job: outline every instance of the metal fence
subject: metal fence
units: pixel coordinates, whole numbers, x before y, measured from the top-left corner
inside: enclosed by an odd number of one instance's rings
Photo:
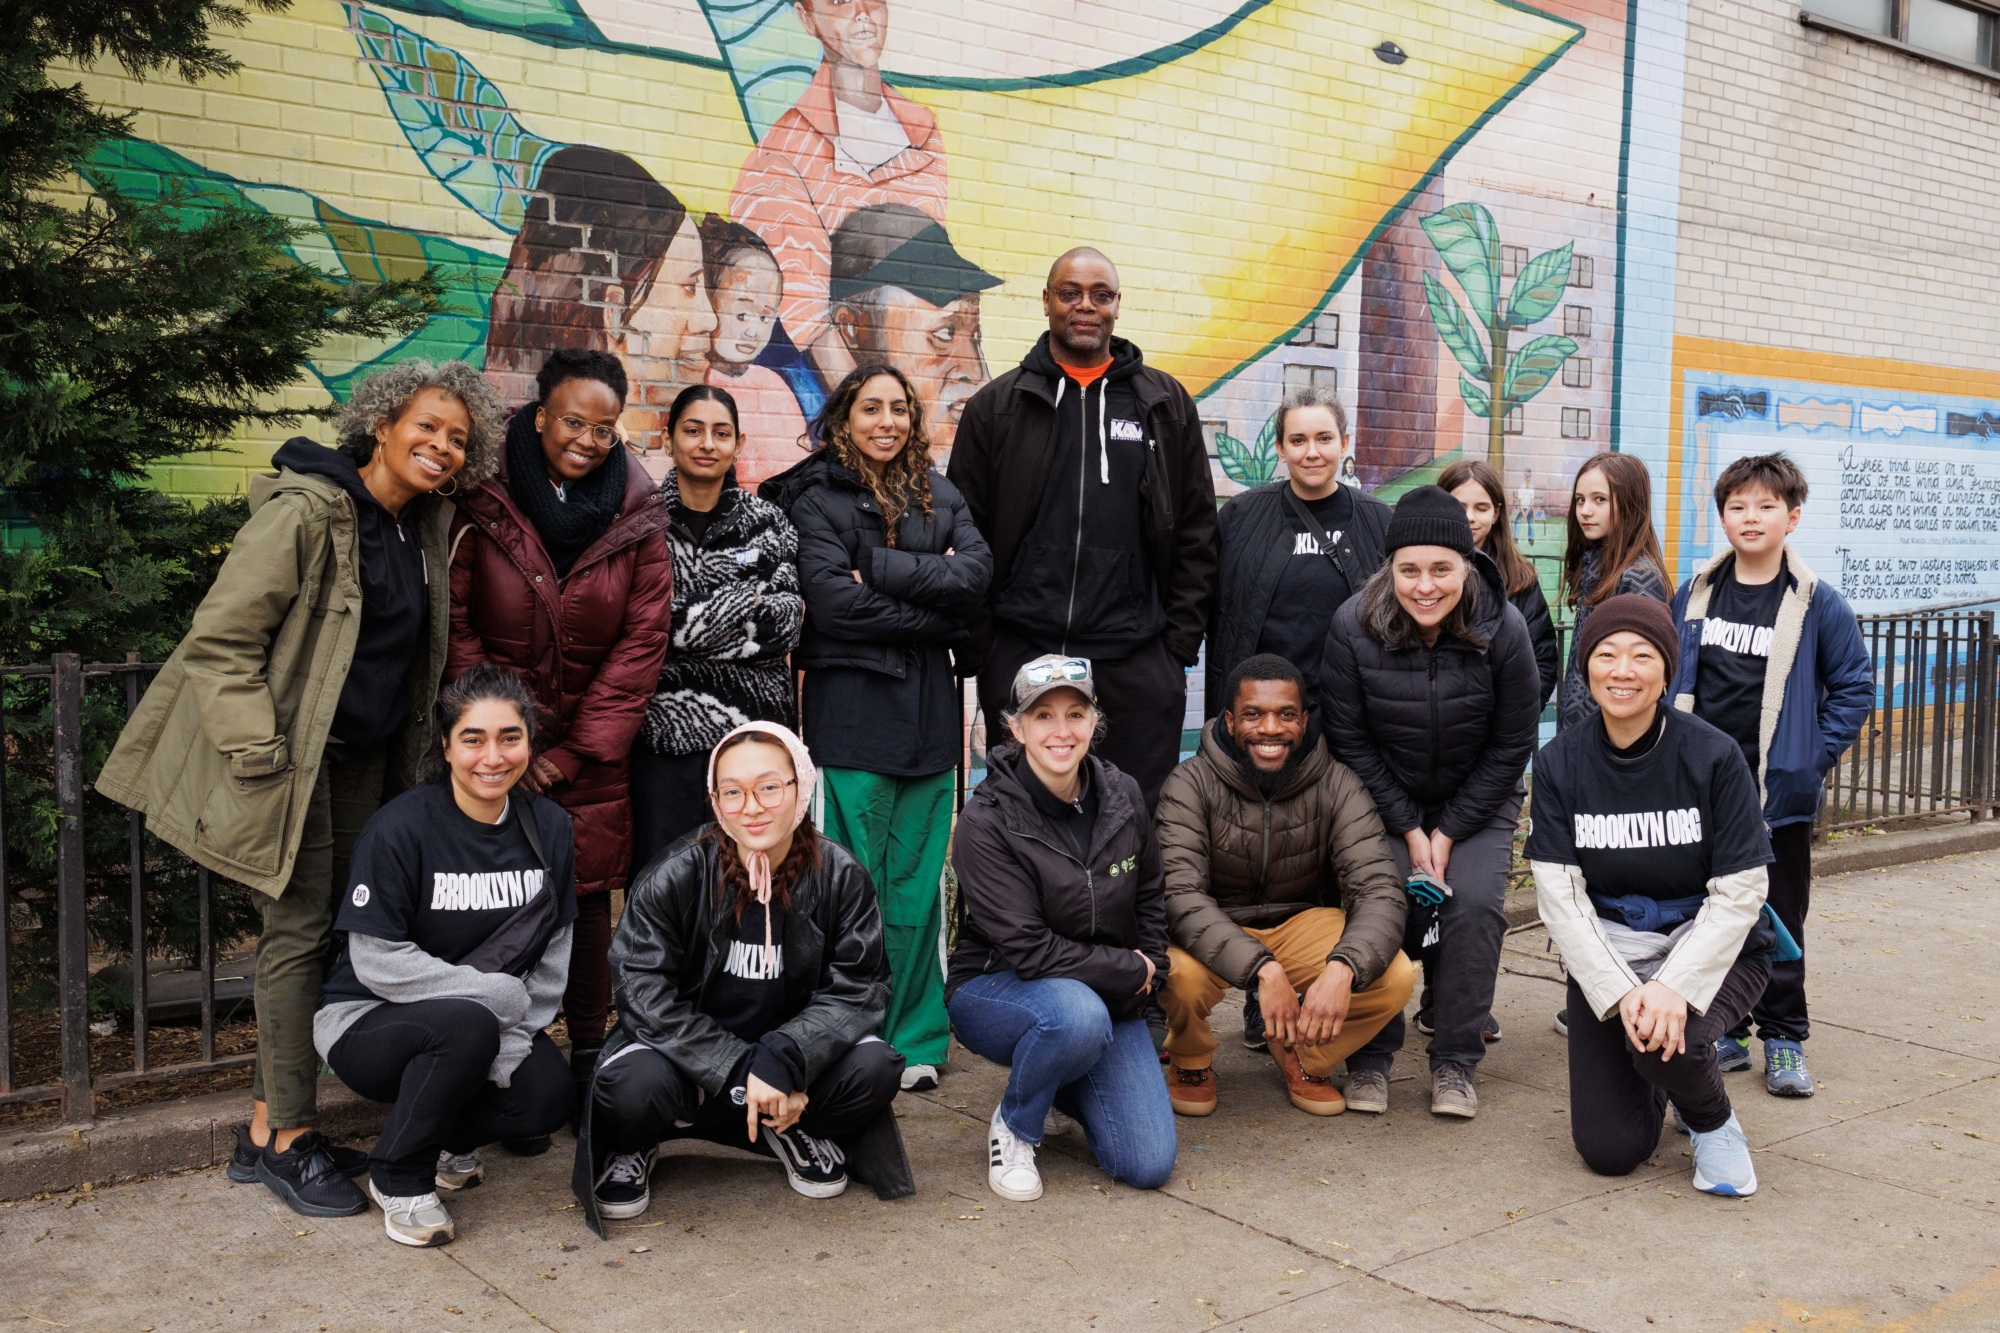
[[[146,905],[148,879],[184,862],[148,839],[139,814],[123,812],[130,832],[123,866],[88,866],[84,833],[87,802],[104,801],[87,789],[83,727],[86,684],[96,679],[116,683],[128,715],[158,663],[83,663],[76,654],[58,654],[46,665],[0,666],[0,681],[47,681],[52,722],[47,752],[27,743],[0,694],[0,964],[0,1108],[27,1102],[57,1102],[67,1123],[90,1121],[98,1098],[116,1089],[247,1066],[253,1054],[217,1054],[217,967],[219,951],[236,941],[218,940],[213,910],[217,885],[205,869],[193,872],[198,938],[195,960],[199,1046],[193,1058],[159,1066],[149,1058],[151,956]],[[1858,741],[1831,774],[1819,832],[1887,825],[1960,812],[1983,820],[1996,805],[1996,703],[2000,698],[1993,611],[1946,610],[1859,618],[1876,672],[1876,703]],[[130,898],[129,1002],[121,1000],[112,1019],[131,1036],[132,1057],[115,1068],[94,1068],[91,1023],[92,940],[88,920],[91,897],[119,879]],[[59,1028],[60,1069],[56,1077],[17,1087],[14,1033],[20,1007],[17,938],[24,929],[48,929],[53,914],[58,977],[53,1005]],[[42,761],[53,775],[55,874],[29,878],[37,912],[26,912],[19,869],[10,864],[7,789],[11,770]],[[95,962],[117,962],[101,939]]]

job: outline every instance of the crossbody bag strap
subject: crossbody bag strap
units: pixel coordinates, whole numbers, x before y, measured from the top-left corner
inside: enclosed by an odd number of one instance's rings
[[[1359,592],[1363,581],[1356,578],[1347,554],[1345,531],[1337,538],[1327,531],[1287,484],[1283,492],[1285,501],[1294,517],[1305,526],[1305,530],[1319,542],[1322,554],[1326,556],[1346,581],[1351,592]]]

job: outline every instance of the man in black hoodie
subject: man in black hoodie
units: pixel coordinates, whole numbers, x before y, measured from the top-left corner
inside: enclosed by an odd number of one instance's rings
[[[977,392],[965,409],[947,470],[992,548],[995,576],[959,667],[977,674],[981,712],[995,735],[1016,670],[1035,656],[1055,652],[1091,658],[1098,696],[1109,725],[1099,755],[1137,779],[1150,810],[1179,756],[1186,704],[1185,671],[1198,656],[1216,588],[1215,497],[1196,405],[1173,377],[1144,365],[1140,348],[1113,336],[1120,300],[1117,270],[1099,251],[1078,247],[1055,261],[1042,296],[1050,329],[1019,365]]]

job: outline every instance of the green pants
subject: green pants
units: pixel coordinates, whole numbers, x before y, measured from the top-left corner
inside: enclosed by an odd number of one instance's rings
[[[849,769],[820,769],[821,807],[816,813],[820,831],[852,852],[875,883],[884,924],[885,948],[892,975],[892,993],[880,1035],[911,1064],[943,1064],[948,1051],[949,1023],[944,1003],[943,871],[951,833],[954,775],[950,771],[922,778],[896,778]]]
[[[251,1092],[254,1099],[268,1103],[269,1124],[275,1129],[295,1129],[316,1124],[316,1088],[321,1061],[313,1045],[313,1021],[332,954],[332,928],[341,896],[345,893],[353,847],[363,827],[381,804],[386,766],[382,752],[338,756],[330,745],[314,783],[293,870],[280,896],[258,895],[263,927],[256,947],[253,989],[259,1038]]]

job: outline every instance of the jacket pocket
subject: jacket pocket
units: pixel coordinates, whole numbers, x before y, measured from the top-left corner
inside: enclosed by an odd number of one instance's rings
[[[198,846],[209,849],[221,857],[255,871],[274,874],[281,861],[298,770],[294,767],[266,776],[251,778],[227,776],[213,786],[198,816],[195,839]]]

